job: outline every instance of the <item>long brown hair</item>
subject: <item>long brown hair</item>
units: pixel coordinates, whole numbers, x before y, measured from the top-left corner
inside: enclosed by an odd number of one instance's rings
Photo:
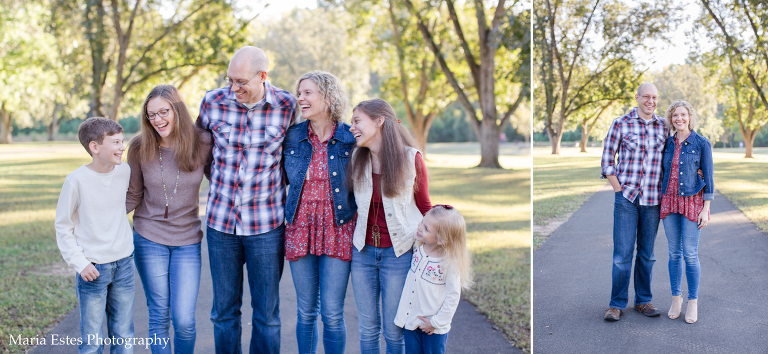
[[[181,170],[191,173],[204,163],[201,143],[190,114],[177,88],[172,85],[159,85],[152,89],[143,103],[141,122],[141,133],[132,139],[128,152],[128,159],[132,161],[149,162],[157,155],[161,138],[148,119],[147,104],[153,99],[159,97],[164,99],[170,104],[174,114],[175,125],[169,136],[172,142],[174,150],[174,156]]]
[[[392,107],[386,101],[377,98],[360,102],[353,111],[359,110],[372,119],[384,118],[384,122],[380,128],[380,133],[382,137],[382,148],[379,156],[382,194],[389,198],[397,196],[406,187],[405,172],[413,168],[410,164],[406,147],[417,148],[418,144],[415,139],[399,122]],[[347,174],[347,183],[354,191],[354,185],[362,182],[365,178],[365,170],[371,159],[371,150],[365,147],[358,147],[355,151],[351,160],[350,170]],[[416,177],[413,188],[418,189],[422,176],[421,169],[416,167]]]

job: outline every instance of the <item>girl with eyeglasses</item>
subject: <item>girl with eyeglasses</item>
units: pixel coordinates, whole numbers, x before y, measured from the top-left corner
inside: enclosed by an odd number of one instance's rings
[[[195,312],[201,273],[201,241],[203,236],[198,208],[200,186],[204,175],[209,176],[209,170],[212,159],[212,140],[209,134],[195,127],[189,112],[177,89],[171,85],[161,85],[152,89],[143,104],[140,134],[132,139],[128,152],[128,163],[132,169],[126,204],[127,213],[134,210],[134,233],[135,263],[145,291],[149,313],[149,337],[169,338],[170,326],[173,322],[175,353],[193,353],[196,338],[195,321]],[[171,344],[164,346],[162,340],[151,346],[152,353],[172,353]]]

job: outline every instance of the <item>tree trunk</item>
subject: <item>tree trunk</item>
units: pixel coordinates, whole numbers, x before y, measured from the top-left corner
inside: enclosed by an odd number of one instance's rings
[[[585,153],[587,152],[586,147],[589,137],[589,129],[587,125],[588,124],[582,124],[581,137],[580,148],[580,152]]]
[[[106,12],[102,0],[95,1],[97,2],[89,1],[84,13],[84,22],[86,29],[86,35],[90,45],[91,53],[91,80],[90,84],[91,88],[91,99],[89,103],[89,108],[88,117],[92,117],[96,116],[103,117],[104,115],[102,104],[102,88],[105,81],[108,65],[105,61],[104,54],[107,46],[105,38],[109,35],[105,32],[104,19]]]
[[[547,130],[547,134],[550,141],[551,147],[551,154],[555,155],[559,155],[560,151],[561,142],[562,136],[562,131],[555,132],[551,132],[548,128]]]
[[[481,123],[480,134],[479,138],[481,150],[481,161],[477,167],[496,168],[502,168],[499,162],[500,130],[495,121],[492,121],[488,119],[484,119]]]
[[[58,112],[63,108],[63,104],[59,103],[56,103],[51,117],[51,123],[47,127],[48,137],[48,141],[54,141],[59,129],[60,125],[60,121],[58,118]]]
[[[0,144],[12,144],[12,129],[13,131],[12,122],[12,115],[5,108],[5,101],[0,106]]]
[[[757,129],[742,129],[742,134],[746,149],[744,158],[753,158],[752,151],[753,153],[753,148],[754,140],[757,134]]]

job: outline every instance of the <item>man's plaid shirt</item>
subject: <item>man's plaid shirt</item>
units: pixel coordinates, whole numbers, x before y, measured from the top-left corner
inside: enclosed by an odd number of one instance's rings
[[[203,128],[211,131],[214,141],[210,188],[206,212],[207,225],[220,232],[241,235],[256,235],[270,231],[280,226],[284,221],[285,188],[281,164],[282,156],[282,144],[287,130],[295,118],[295,97],[286,91],[276,88],[265,81],[265,97],[251,109],[237,102],[229,86],[206,92],[201,105],[197,124]]]
[[[601,163],[602,169],[602,179],[607,175],[615,175],[622,186],[622,194],[629,202],[634,202],[635,198],[640,197],[639,205],[650,206],[659,205],[661,201],[662,169],[662,155],[666,139],[669,133],[665,126],[665,119],[653,113],[652,119],[647,122],[637,115],[637,106],[627,114],[614,120],[604,141],[604,146]],[[618,153],[618,160],[614,160]]]

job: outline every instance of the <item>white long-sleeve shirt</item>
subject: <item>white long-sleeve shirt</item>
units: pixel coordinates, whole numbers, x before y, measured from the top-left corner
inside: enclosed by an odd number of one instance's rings
[[[110,173],[98,173],[83,165],[68,175],[65,180],[58,201],[55,222],[57,243],[63,258],[71,268],[80,273],[91,262],[99,264],[108,263],[130,256],[134,251],[132,232],[125,209],[126,197],[130,176],[130,168],[127,163],[117,165]]]
[[[461,287],[460,276],[454,268],[446,271],[440,257],[430,257],[424,252],[422,244],[413,253],[411,264],[404,287],[394,322],[398,326],[408,330],[414,330],[424,322],[417,317],[420,316],[429,318],[431,324],[435,329],[434,333],[439,334],[449,333],[452,319],[460,300]]]

